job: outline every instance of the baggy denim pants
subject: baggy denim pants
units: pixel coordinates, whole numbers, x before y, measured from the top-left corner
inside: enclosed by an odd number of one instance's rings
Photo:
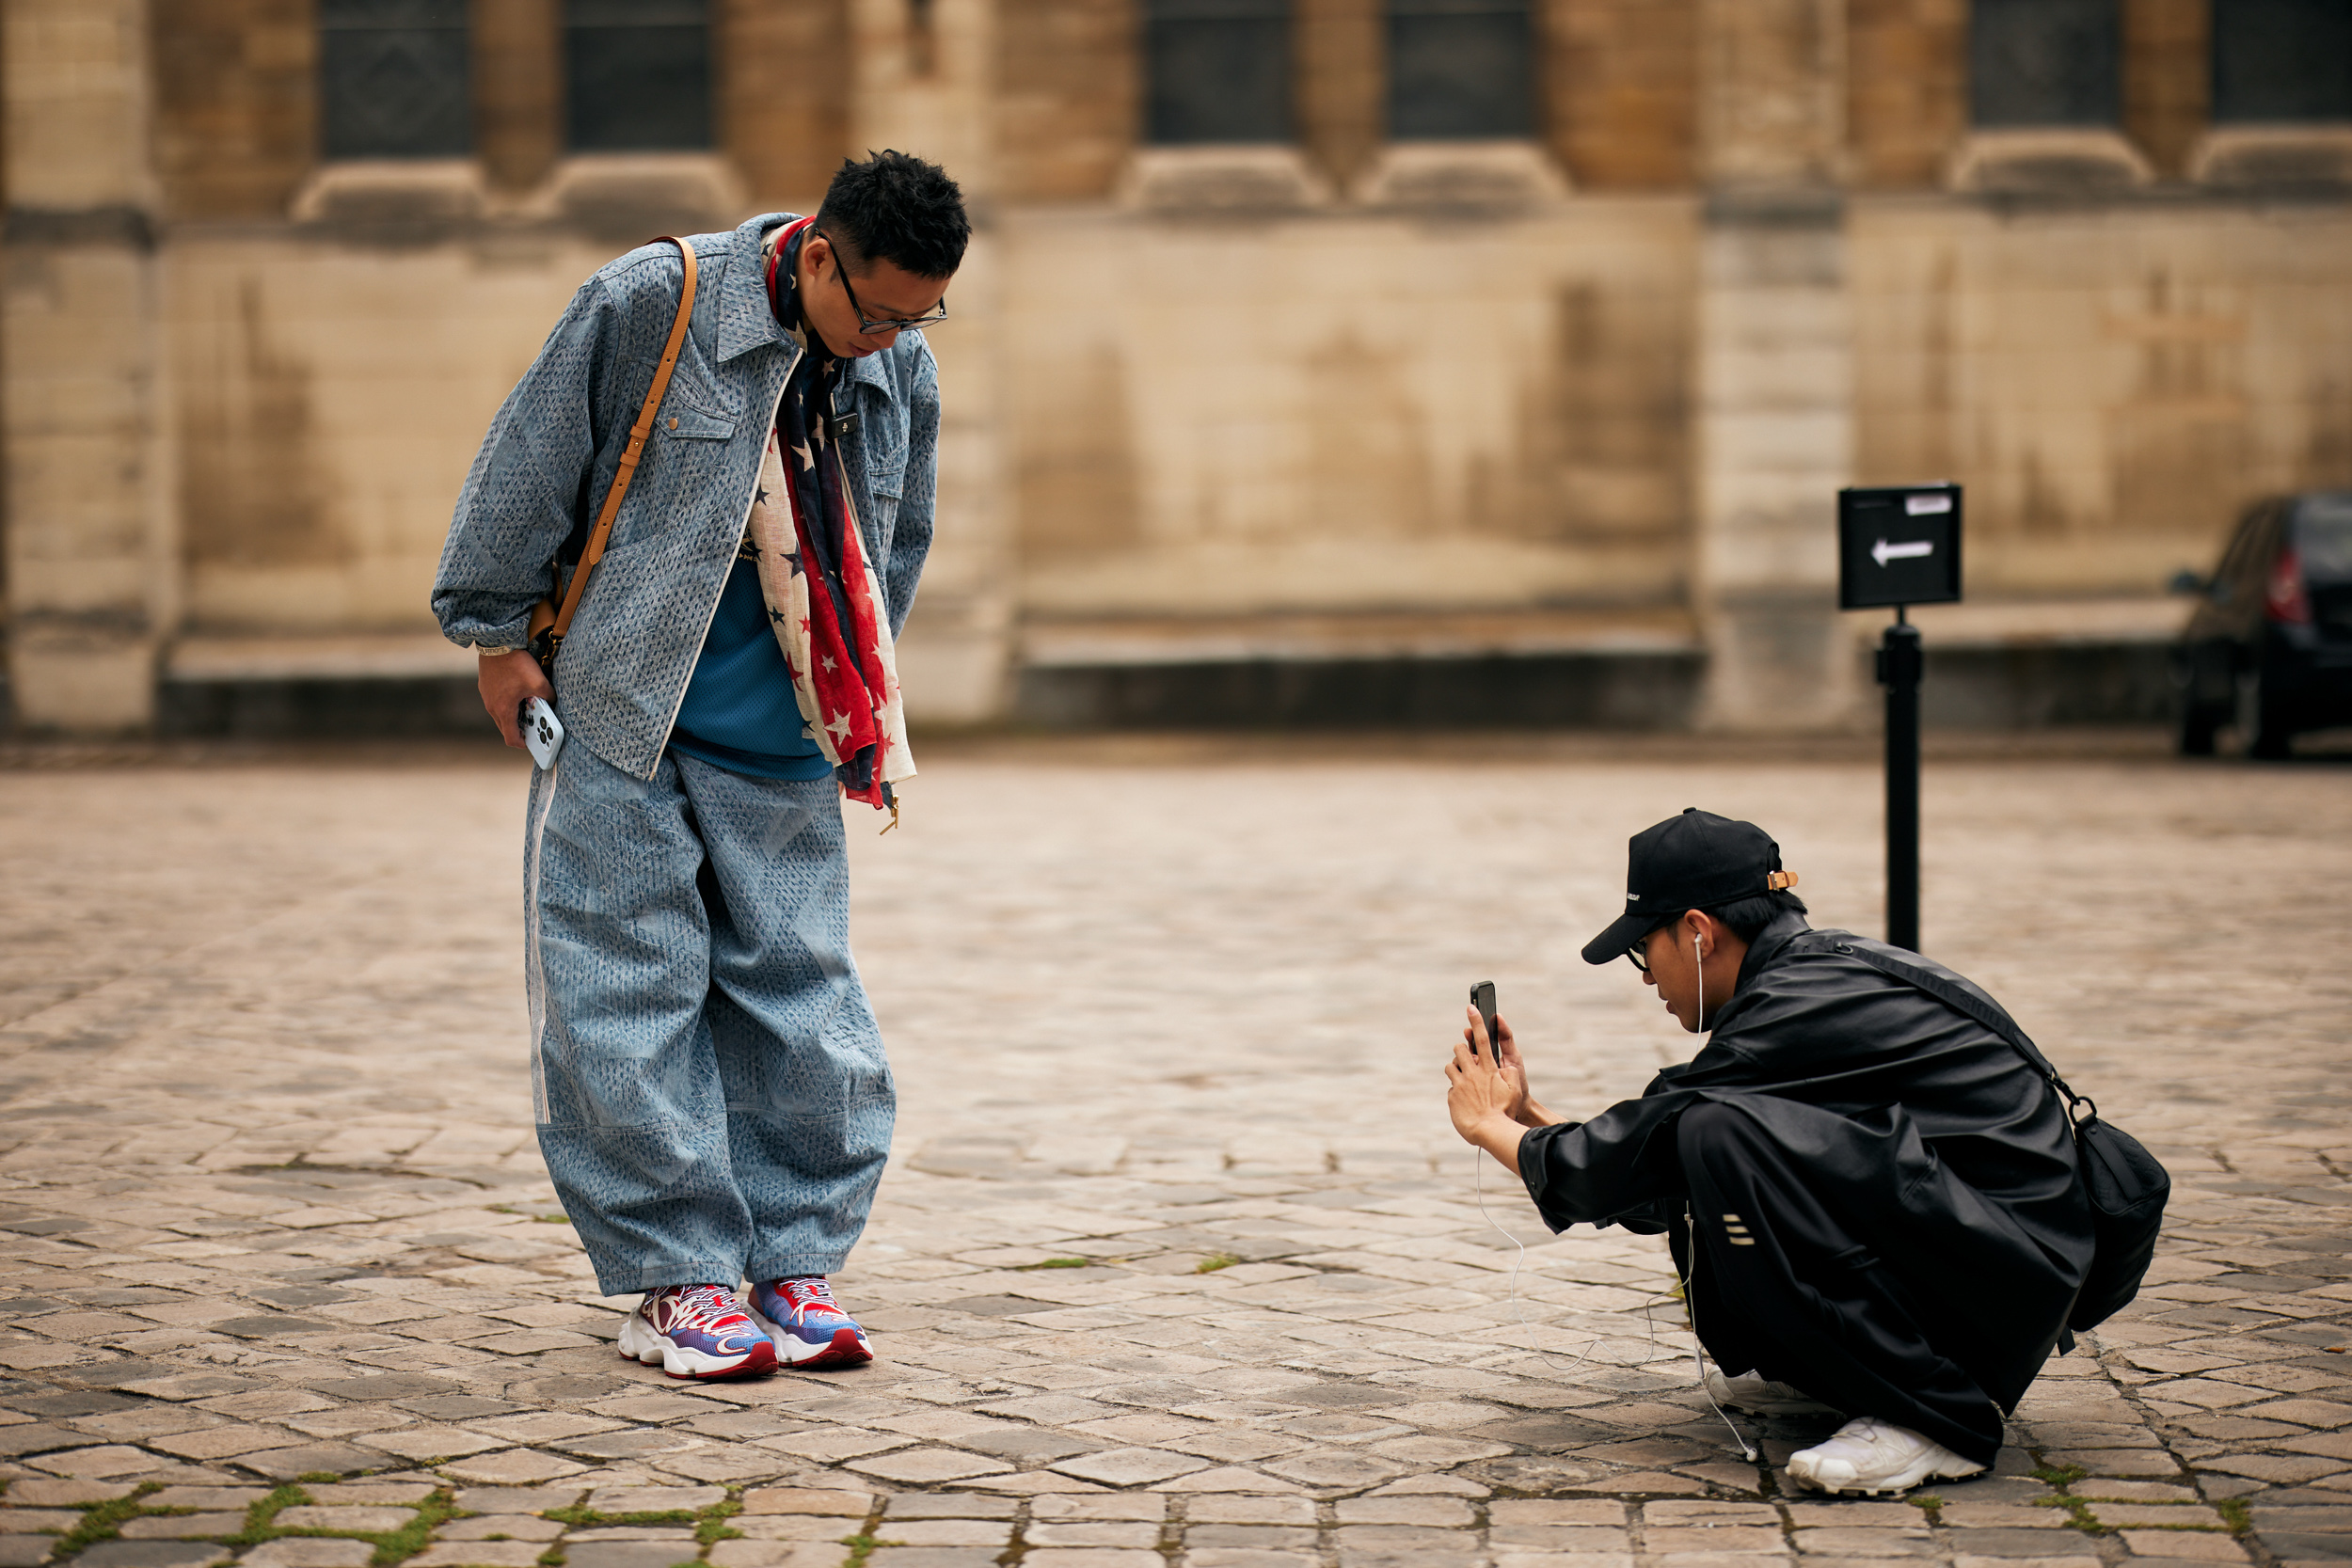
[[[837,787],[831,778],[803,782],[752,778],[669,752],[650,781],[629,776],[576,741],[532,779],[526,822],[526,969],[532,1018],[537,1132],[547,1165],[607,1295],[687,1284],[835,1272],[860,1235],[886,1159],[895,1116],[895,1086],[848,942],[848,876]]]

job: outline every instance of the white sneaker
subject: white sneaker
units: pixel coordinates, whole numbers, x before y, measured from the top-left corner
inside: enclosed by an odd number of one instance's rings
[[[1957,1479],[1982,1472],[1984,1465],[1966,1460],[1921,1434],[1868,1416],[1849,1420],[1829,1440],[1790,1456],[1787,1468],[1791,1479],[1823,1493],[1899,1494],[1931,1478]]]
[[[1706,1373],[1705,1386],[1709,1395],[1719,1405],[1757,1415],[1828,1415],[1843,1414],[1790,1385],[1764,1379],[1756,1370],[1729,1377],[1711,1368]]]

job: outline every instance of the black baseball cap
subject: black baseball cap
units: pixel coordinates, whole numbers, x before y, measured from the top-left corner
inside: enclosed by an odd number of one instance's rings
[[[1629,845],[1629,870],[1625,911],[1581,950],[1586,962],[1597,965],[1613,961],[1656,927],[1690,909],[1702,909],[1794,885],[1796,876],[1782,871],[1779,846],[1754,823],[1730,819],[1692,807],[1632,836]]]

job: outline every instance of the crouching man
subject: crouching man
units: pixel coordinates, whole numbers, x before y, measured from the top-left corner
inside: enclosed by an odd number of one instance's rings
[[[1757,827],[1691,809],[1631,839],[1626,911],[1582,950],[1588,963],[1628,957],[1683,1028],[1710,1037],[1690,1064],[1662,1070],[1644,1094],[1581,1124],[1552,1117],[1530,1095],[1518,1045],[1498,1020],[1499,1068],[1475,1012],[1449,1067],[1449,1110],[1457,1132],[1517,1173],[1553,1230],[1582,1222],[1668,1235],[1698,1338],[1720,1368],[1707,1382],[1719,1402],[1762,1414],[1829,1408],[1851,1418],[1831,1438],[1790,1458],[1788,1474],[1821,1492],[1885,1493],[1984,1470],[2000,1448],[2003,1421],[2055,1348],[2072,1346],[2066,1323],[2093,1256],[2093,1231],[2064,1103],[2045,1077],[1999,1034],[1881,964],[2000,1010],[1979,989],[1922,958],[1842,931],[1810,929],[1773,841]]]

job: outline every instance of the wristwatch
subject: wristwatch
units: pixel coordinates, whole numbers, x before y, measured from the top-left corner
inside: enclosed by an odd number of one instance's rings
[[[481,644],[472,644],[472,650],[482,657],[497,657],[525,650],[518,646],[500,646]]]

